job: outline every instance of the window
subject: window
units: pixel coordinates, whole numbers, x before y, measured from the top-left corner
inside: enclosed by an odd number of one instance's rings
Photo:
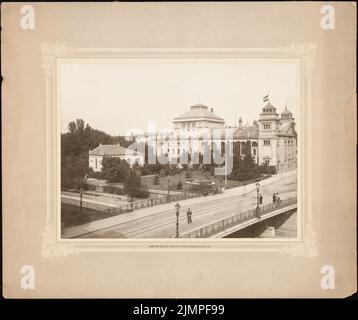
[[[257,147],[257,142],[252,142],[252,147]]]
[[[270,146],[270,140],[264,140],[264,146]]]
[[[256,149],[253,149],[253,156],[256,156]]]
[[[270,160],[269,162],[269,160],[265,160],[265,164],[268,165],[269,165]]]
[[[272,124],[263,124],[264,129],[270,129],[271,125]]]

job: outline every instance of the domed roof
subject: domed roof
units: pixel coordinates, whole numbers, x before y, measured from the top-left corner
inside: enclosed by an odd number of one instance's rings
[[[199,120],[199,119],[217,122],[224,123],[224,119],[214,114],[213,109],[212,108],[210,112],[207,106],[203,104],[199,103],[198,104],[192,105],[189,111],[175,118],[174,117],[174,122],[180,122],[188,120]]]
[[[276,108],[269,102],[263,107],[262,111],[267,114],[267,113],[276,114]]]
[[[285,114],[286,118],[288,116],[292,116],[292,114],[287,108],[287,106],[285,106],[285,108],[283,112],[280,114],[284,116]]]

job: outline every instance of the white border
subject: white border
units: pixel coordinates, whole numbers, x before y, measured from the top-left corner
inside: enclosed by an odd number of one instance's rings
[[[47,164],[47,211],[45,231],[43,235],[42,255],[46,257],[65,256],[71,253],[88,252],[145,251],[167,252],[180,251],[192,252],[207,251],[266,252],[287,253],[297,256],[306,256],[313,257],[317,255],[316,235],[314,230],[311,209],[311,165],[311,79],[315,61],[316,45],[312,43],[295,43],[286,47],[257,49],[117,49],[72,48],[64,44],[44,43],[41,47],[46,86],[47,146],[46,154]],[[222,61],[231,62],[239,59],[256,60],[274,60],[278,63],[291,61],[298,63],[300,67],[299,78],[300,87],[298,121],[298,145],[299,155],[297,172],[298,178],[298,210],[297,221],[301,221],[298,225],[298,237],[294,239],[284,239],[280,238],[268,239],[138,239],[61,239],[60,222],[60,133],[59,98],[57,91],[60,75],[58,67],[60,63],[73,61],[82,62],[95,61],[93,59],[105,61],[118,60],[127,61],[184,62],[194,62],[206,63]],[[161,246],[153,249],[153,245]]]

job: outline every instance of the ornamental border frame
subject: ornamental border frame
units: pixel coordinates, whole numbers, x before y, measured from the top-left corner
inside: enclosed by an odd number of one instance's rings
[[[46,180],[47,184],[46,205],[46,218],[41,251],[43,257],[65,257],[71,254],[76,254],[88,252],[127,252],[132,251],[171,252],[175,251],[200,252],[225,251],[286,254],[297,256],[315,257],[317,253],[317,241],[311,209],[311,85],[317,49],[317,45],[311,41],[306,43],[292,43],[287,46],[272,48],[204,48],[200,49],[192,48],[160,48],[156,49],[148,48],[80,48],[68,46],[64,43],[41,43],[42,65],[46,87]],[[298,237],[294,239],[188,239],[78,239],[61,239],[59,213],[61,201],[60,196],[60,134],[58,102],[59,64],[71,60],[81,61],[79,59],[140,59],[171,62],[180,60],[208,62],[225,59],[229,61],[237,59],[271,59],[278,62],[285,61],[294,61],[299,64],[299,85],[300,83],[298,146],[299,154],[297,174],[298,190],[298,222]]]

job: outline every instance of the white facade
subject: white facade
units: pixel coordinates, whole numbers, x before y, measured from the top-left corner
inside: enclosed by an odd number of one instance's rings
[[[184,153],[192,154],[196,153],[203,154],[208,146],[211,148],[213,144],[219,145],[228,141],[232,144],[234,150],[236,142],[240,142],[240,152],[243,157],[245,151],[246,143],[250,142],[252,156],[258,165],[266,164],[272,166],[276,166],[277,170],[285,170],[296,167],[296,136],[294,118],[287,108],[279,115],[274,106],[268,103],[262,110],[257,121],[252,125],[243,126],[241,117],[239,121],[239,127],[230,128],[233,132],[232,139],[226,140],[225,134],[225,121],[217,115],[205,105],[199,104],[192,106],[188,112],[178,117],[173,120],[174,130],[163,134],[156,134],[136,136],[135,138],[137,142],[145,142],[155,147],[157,156],[164,155],[173,160],[173,164]],[[215,136],[219,133],[219,137]]]
[[[92,168],[96,172],[100,172],[102,169],[102,165],[104,157],[119,158],[123,160],[126,160],[129,165],[132,166],[136,163],[140,165],[144,165],[144,154],[139,152],[130,150],[122,147],[119,144],[115,145],[104,145],[100,144],[98,147],[93,150],[89,150],[89,168]]]

